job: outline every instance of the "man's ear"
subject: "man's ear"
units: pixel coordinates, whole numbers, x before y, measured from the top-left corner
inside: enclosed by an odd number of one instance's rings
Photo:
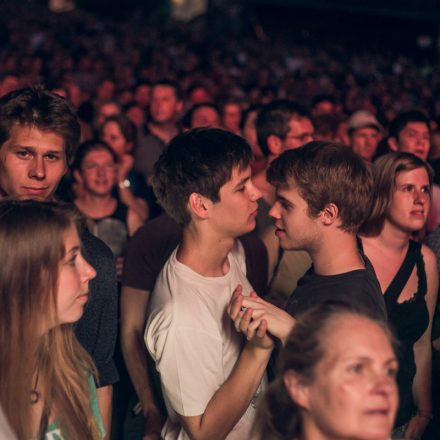
[[[75,181],[81,184],[83,183],[83,180],[80,172],[76,169],[73,172],[73,174]],[[67,170],[67,168],[66,166],[66,171],[62,174],[64,175]]]
[[[321,220],[322,221],[324,225],[331,225],[338,219],[339,211],[337,205],[333,203],[328,203],[321,212],[320,214]]]
[[[271,155],[275,156],[279,156],[284,150],[284,146],[282,141],[280,137],[276,135],[272,134],[266,138],[266,142]]]
[[[290,370],[285,373],[283,378],[284,384],[286,388],[288,393],[293,401],[299,406],[306,409],[310,408],[309,387],[302,382],[300,377],[297,374]]]
[[[191,211],[198,217],[203,219],[208,217],[208,208],[210,203],[209,199],[205,197],[198,193],[192,193],[188,200],[188,206]]]
[[[398,148],[397,139],[394,137],[390,137],[387,139],[387,143],[390,151],[395,152],[399,151],[398,150]]]

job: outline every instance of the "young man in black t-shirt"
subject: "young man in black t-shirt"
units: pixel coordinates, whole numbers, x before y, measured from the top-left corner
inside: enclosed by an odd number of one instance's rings
[[[360,157],[342,144],[327,142],[310,142],[302,147],[285,152],[273,161],[268,171],[268,181],[276,187],[276,200],[269,213],[275,219],[276,233],[283,249],[306,250],[310,256],[313,266],[299,282],[286,307],[287,313],[259,298],[244,298],[237,292],[230,306],[230,315],[236,322],[236,326],[245,329],[250,338],[263,319],[267,321],[269,331],[282,340],[287,337],[294,324],[296,317],[314,305],[329,301],[352,303],[364,308],[381,318],[386,319],[385,307],[380,288],[371,264],[358,248],[356,234],[369,211],[372,186],[371,173]]]

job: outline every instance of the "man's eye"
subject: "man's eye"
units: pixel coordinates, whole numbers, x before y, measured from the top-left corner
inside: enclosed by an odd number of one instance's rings
[[[58,154],[50,153],[45,156],[48,160],[53,161],[59,160],[60,156]]]
[[[24,151],[17,151],[17,153],[16,153],[18,157],[23,158],[28,158],[30,157],[30,153],[28,151],[22,150]]]

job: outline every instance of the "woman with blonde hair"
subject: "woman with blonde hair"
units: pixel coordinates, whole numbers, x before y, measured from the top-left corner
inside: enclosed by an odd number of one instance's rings
[[[428,247],[413,239],[413,234],[424,228],[431,204],[431,193],[433,174],[431,167],[423,160],[409,153],[389,153],[377,159],[373,166],[374,187],[372,208],[369,216],[362,228],[362,243],[365,253],[373,265],[383,293],[389,321],[394,328],[403,348],[399,356],[400,368],[397,379],[400,397],[400,405],[396,420],[396,429],[394,435],[409,438],[420,438],[432,416],[431,389],[431,368],[432,364],[431,341],[432,319],[437,298],[438,284],[438,275],[435,255]]]
[[[259,410],[254,428],[255,438],[259,440],[331,440],[340,439],[363,440],[389,440],[398,403],[397,389],[395,380],[398,364],[393,346],[394,340],[386,324],[374,316],[347,304],[337,303],[324,303],[306,312],[298,319],[283,348],[278,364],[278,374],[267,390]]]
[[[73,440],[100,439],[103,435],[94,382],[95,368],[90,357],[77,341],[71,325],[81,317],[88,295],[88,283],[97,273],[82,257],[76,216],[71,209],[57,204],[29,201],[0,201],[0,253],[2,260],[0,271],[0,402],[9,424],[18,440],[58,438]]]

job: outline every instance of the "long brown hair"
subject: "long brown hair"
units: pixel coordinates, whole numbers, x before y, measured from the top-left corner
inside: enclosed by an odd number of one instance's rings
[[[90,357],[75,338],[71,324],[57,325],[42,335],[45,323],[56,320],[56,301],[58,277],[60,264],[65,255],[64,237],[68,229],[77,224],[75,213],[69,208],[54,203],[44,202],[7,200],[0,203],[0,253],[2,260],[0,270],[0,402],[11,426],[19,440],[27,440],[35,436],[31,423],[31,390],[35,386],[33,382],[36,374],[44,392],[45,417],[43,416],[38,435],[44,435],[48,417],[52,415],[64,436],[70,440],[100,439],[99,429],[90,409],[90,393],[88,378],[96,372]]]

